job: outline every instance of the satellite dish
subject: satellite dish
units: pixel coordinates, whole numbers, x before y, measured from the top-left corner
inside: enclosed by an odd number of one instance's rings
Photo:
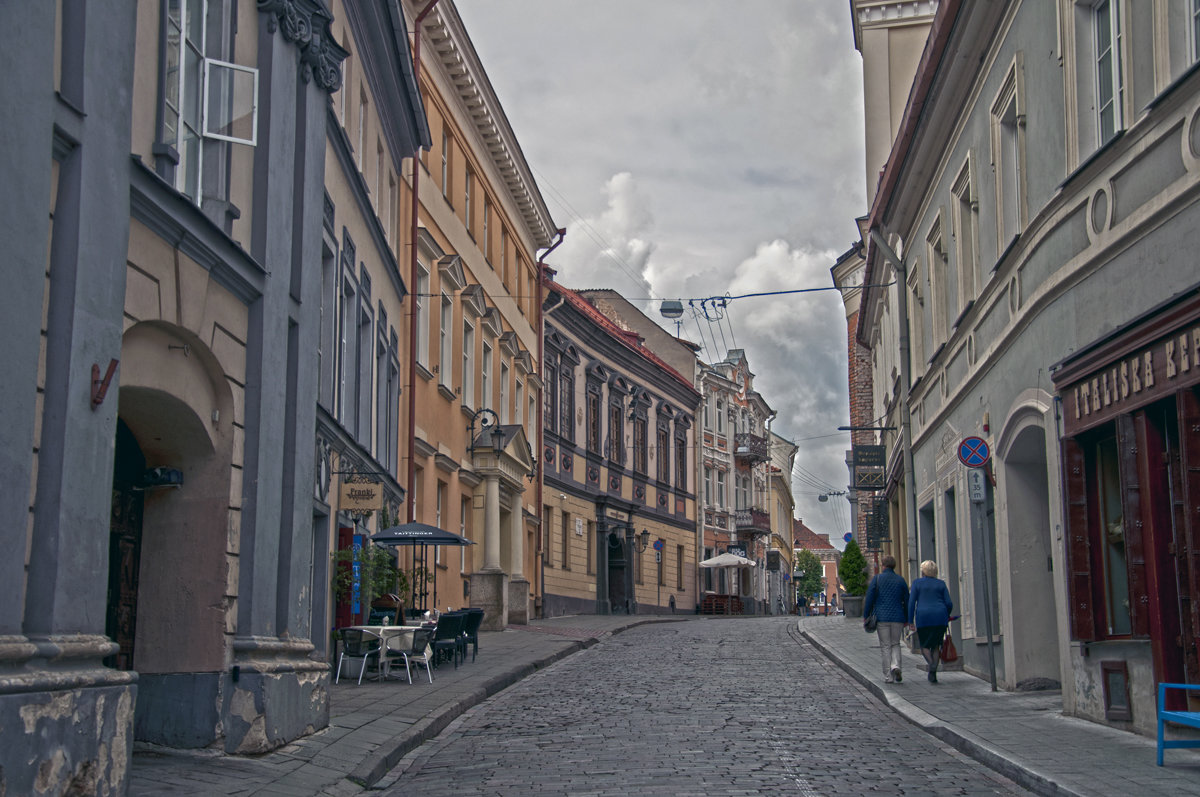
[[[679,319],[683,314],[683,306],[681,301],[677,300],[664,300],[660,306],[660,312],[663,317],[670,319]]]

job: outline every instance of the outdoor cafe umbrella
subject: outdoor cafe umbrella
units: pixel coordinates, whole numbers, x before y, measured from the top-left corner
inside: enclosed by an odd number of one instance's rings
[[[420,560],[423,566],[426,559],[426,546],[464,546],[476,544],[474,542],[460,535],[429,524],[418,522],[410,522],[391,527],[372,535],[371,539],[375,544],[398,546],[421,546]],[[413,608],[416,608],[416,557],[414,552],[414,571],[412,583]],[[434,586],[434,604],[436,608],[437,599],[435,579]]]
[[[699,566],[707,568],[724,567],[753,567],[757,564],[749,559],[730,552],[726,552],[709,559],[699,562]]]

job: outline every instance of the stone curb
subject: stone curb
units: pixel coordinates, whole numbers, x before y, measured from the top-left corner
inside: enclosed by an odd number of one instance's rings
[[[913,725],[1012,780],[1019,785],[1045,797],[1087,797],[1083,794],[1061,786],[1048,777],[1001,751],[974,735],[936,718],[903,698],[888,692],[877,682],[837,655],[833,648],[823,643],[817,636],[801,627],[800,632],[805,639],[880,700]]]

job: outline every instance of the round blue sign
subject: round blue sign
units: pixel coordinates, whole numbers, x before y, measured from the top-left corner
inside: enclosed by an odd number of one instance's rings
[[[987,443],[980,437],[971,436],[963,439],[958,449],[958,458],[966,467],[975,468],[984,467],[990,459],[990,451]]]
[[[852,533],[846,532],[848,533],[844,534],[843,539],[846,542],[850,542],[853,538],[853,537]]]

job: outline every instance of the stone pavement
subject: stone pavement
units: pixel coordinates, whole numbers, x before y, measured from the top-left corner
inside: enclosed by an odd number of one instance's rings
[[[432,685],[422,669],[414,669],[412,686],[404,679],[358,684],[344,675],[339,684],[330,686],[330,726],[262,756],[227,756],[212,750],[189,751],[139,744],[134,752],[129,794],[135,797],[171,795],[352,795],[377,783],[403,756],[437,734],[469,708],[537,670],[612,634],[646,622],[686,619],[691,616],[642,617],[581,615],[534,621],[531,625],[479,633],[478,659],[455,666],[445,663],[434,670]]]
[[[1061,696],[1055,692],[992,692],[988,681],[960,671],[939,671],[937,685],[926,682],[923,657],[905,650],[903,683],[884,684],[877,636],[863,632],[859,618],[831,617],[800,618],[801,634],[883,701],[915,725],[1030,790],[1044,795],[1200,795],[1200,754],[1191,750],[1167,750],[1164,767],[1155,766],[1156,740],[1061,714]]]
[[[544,620],[495,632],[481,632],[478,660],[436,668],[432,685],[421,671],[414,671],[414,681],[365,682],[360,686],[347,677],[330,689],[330,726],[270,753],[252,757],[226,756],[214,751],[184,751],[140,745],[134,753],[129,794],[138,797],[153,795],[351,795],[376,786],[402,757],[443,730],[469,708],[532,673],[607,636],[647,622],[691,619],[694,615],[639,617],[578,615]],[[924,681],[921,656],[905,653],[907,678],[900,684],[882,684],[876,637],[863,633],[857,618],[813,617],[797,618],[802,635],[890,707],[917,726],[1034,792],[1050,795],[1200,794],[1200,753],[1188,750],[1168,750],[1165,767],[1156,767],[1154,740],[1062,715],[1058,694],[991,692],[988,682],[961,672],[940,672],[937,686]]]

